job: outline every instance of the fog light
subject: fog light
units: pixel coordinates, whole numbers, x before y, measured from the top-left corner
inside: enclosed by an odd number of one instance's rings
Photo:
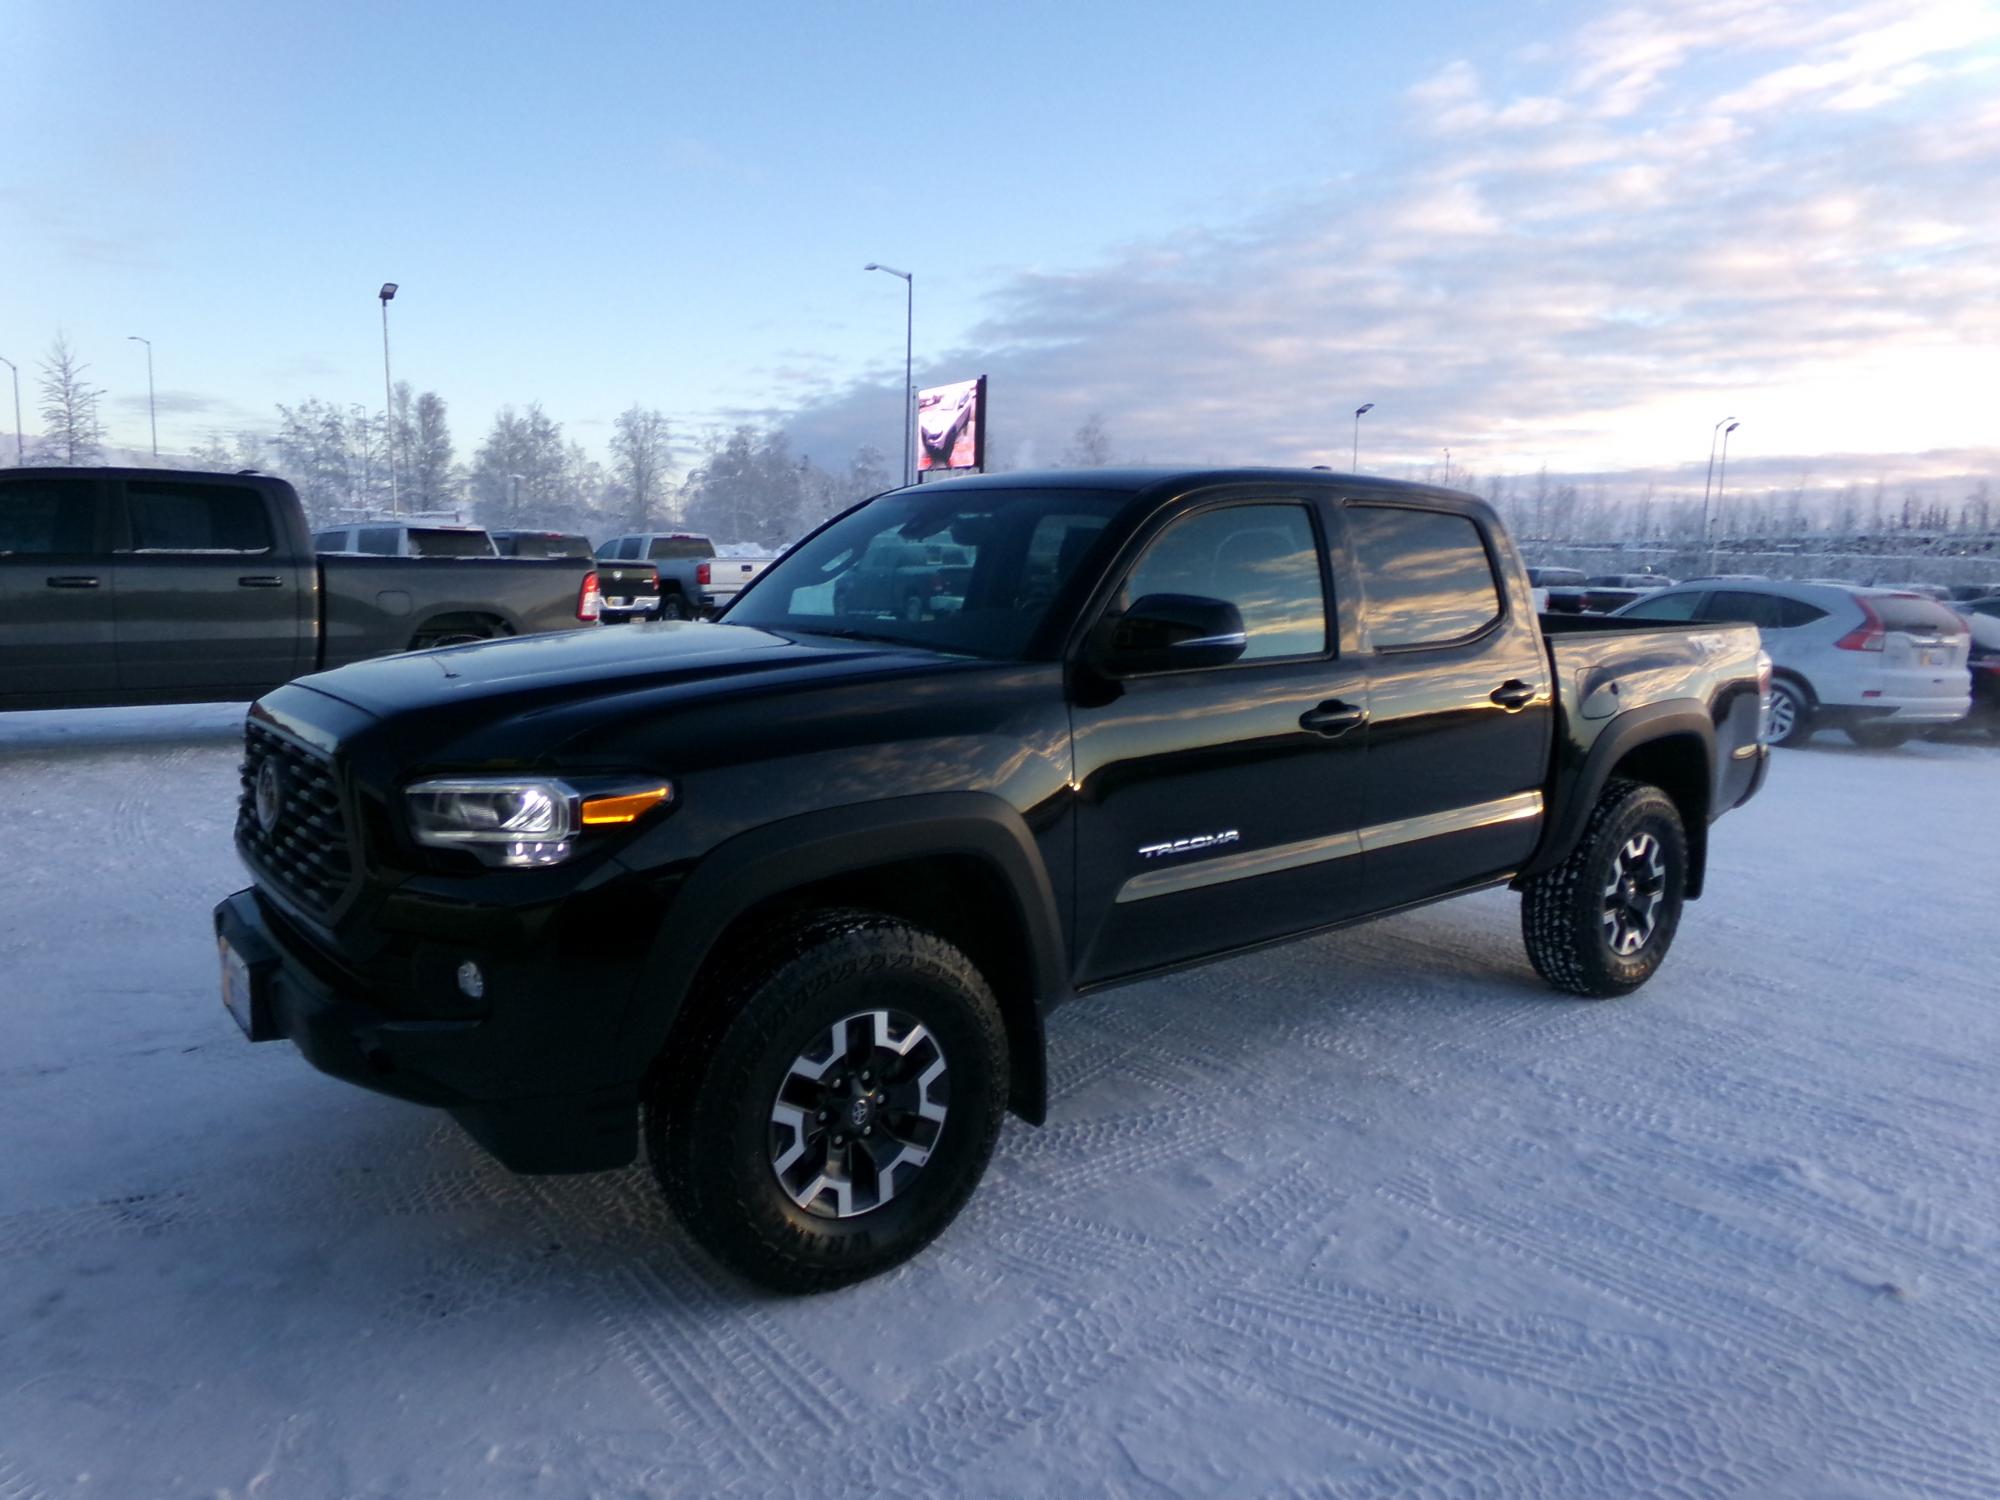
[[[457,984],[464,996],[475,1001],[483,998],[485,984],[482,971],[476,963],[466,960],[459,965],[456,972]]]

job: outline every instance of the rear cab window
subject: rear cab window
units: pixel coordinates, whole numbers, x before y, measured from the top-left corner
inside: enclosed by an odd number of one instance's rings
[[[124,485],[130,537],[129,551],[140,553],[217,553],[250,554],[269,552],[273,543],[268,505],[262,491],[247,486],[132,480]]]
[[[484,531],[441,528],[424,528],[410,527],[408,533],[410,554],[417,557],[440,558],[490,557],[496,555],[493,543]]]
[[[653,537],[646,554],[648,559],[658,561],[711,560],[717,555],[711,541],[705,538],[678,536]]]
[[[1353,503],[1345,507],[1349,539],[1360,577],[1369,641],[1375,650],[1442,646],[1464,641],[1490,628],[1502,616],[1502,594],[1485,540],[1477,524],[1467,515],[1404,506]]]

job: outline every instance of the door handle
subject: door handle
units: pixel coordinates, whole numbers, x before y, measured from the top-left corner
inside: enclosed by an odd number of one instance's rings
[[[282,586],[282,580],[276,575],[251,575],[239,577],[237,581],[240,587],[255,588],[274,588]]]
[[[1330,700],[1302,714],[1298,722],[1302,728],[1327,738],[1338,738],[1364,722],[1367,715],[1364,709],[1336,700]]]
[[[1518,679],[1511,679],[1489,694],[1491,701],[1513,713],[1524,707],[1536,696],[1537,688]]]
[[[94,589],[100,586],[100,577],[88,575],[55,575],[46,578],[46,585],[52,588],[75,589]]]

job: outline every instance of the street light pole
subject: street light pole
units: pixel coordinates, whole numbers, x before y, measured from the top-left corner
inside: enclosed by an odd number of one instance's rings
[[[1373,409],[1375,403],[1369,402],[1362,405],[1354,411],[1354,426],[1353,449],[1351,459],[1351,470],[1358,473],[1358,440],[1360,421],[1361,417]]]
[[[385,434],[387,443],[392,491],[392,514],[400,515],[399,485],[396,461],[396,437],[393,404],[393,390],[390,374],[390,357],[387,307],[398,291],[397,283],[383,283],[378,295],[381,303],[383,340],[385,387]]]
[[[1717,472],[1716,495],[1716,510],[1719,523],[1722,510],[1724,483],[1726,479],[1726,466],[1729,437],[1741,424],[1732,419],[1722,431],[1720,463]],[[1710,573],[1715,571],[1713,552],[1711,547]]]
[[[913,330],[913,273],[896,269],[886,265],[871,262],[864,267],[864,271],[881,271],[904,280],[906,284],[906,353],[905,376],[903,391],[904,425],[903,460],[903,484],[911,484],[914,443],[915,439],[912,426],[914,394],[912,382]]]
[[[141,336],[127,336],[129,341],[138,341],[146,346],[148,372],[149,416],[153,457],[157,460],[159,453],[157,435],[156,403],[154,389],[153,352],[151,341]]]
[[[1710,492],[1714,476],[1716,452],[1718,437],[1724,425],[1734,422],[1734,418],[1726,417],[1716,423],[1712,429],[1708,471],[1705,480],[1702,519],[1702,543],[1709,556],[1709,571],[1713,572],[1713,550],[1710,533]]]
[[[16,436],[17,440],[17,466],[25,466],[18,373],[18,367],[10,360],[0,357],[0,363],[7,364],[12,374]]]

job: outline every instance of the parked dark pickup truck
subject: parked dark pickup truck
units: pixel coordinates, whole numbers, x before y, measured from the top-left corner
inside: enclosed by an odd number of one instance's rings
[[[1487,505],[1451,491],[1317,472],[1252,470],[985,475],[886,493],[834,519],[776,563],[714,624],[668,623],[482,645],[352,666],[278,689],[250,710],[237,841],[255,884],[216,907],[226,1003],[253,1041],[288,1037],[325,1072],[450,1111],[502,1161],[525,1172],[618,1167],[633,1160],[643,1124],[652,1171],[691,1231],[726,1261],[778,1288],[823,1289],[909,1257],[951,1220],[983,1172],[1006,1107],[1038,1123],[1045,1112],[1044,1013],[1075,995],[1499,883],[1520,889],[1528,958],[1555,988],[1590,997],[1628,993],[1655,972],[1705,877],[1713,821],[1757,791],[1768,762],[1758,731],[1765,670],[1755,629],[1536,619],[1518,555]],[[887,539],[963,550],[970,572],[948,610],[839,612],[840,578]]]
[[[253,698],[298,675],[371,657],[452,642],[575,628],[595,618],[589,560],[318,556],[292,486],[269,476],[134,469],[19,468],[0,471],[0,710]]]

